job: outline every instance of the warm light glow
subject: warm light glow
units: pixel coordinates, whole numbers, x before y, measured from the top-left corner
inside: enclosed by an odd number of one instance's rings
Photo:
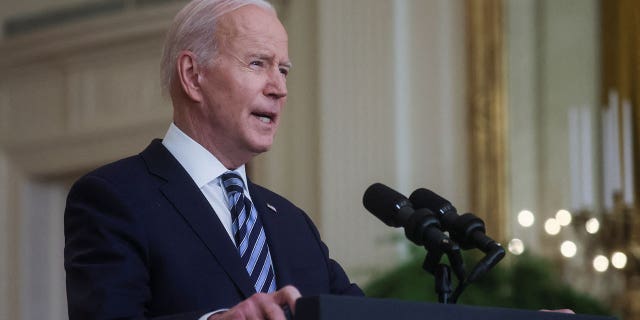
[[[523,253],[525,249],[524,246],[523,242],[519,239],[515,238],[508,243],[508,249],[511,253],[515,255],[519,255]]]
[[[577,247],[575,243],[571,241],[565,241],[561,244],[560,249],[561,253],[564,257],[571,258],[575,256],[577,251]]]
[[[591,234],[594,234],[598,232],[600,227],[600,226],[599,222],[597,218],[591,218],[586,222],[585,227],[587,232]]]
[[[609,261],[606,257],[602,255],[599,255],[594,258],[593,262],[593,266],[595,270],[599,272],[603,272],[607,270],[609,265]]]
[[[570,212],[564,209],[558,210],[555,217],[560,226],[567,226],[571,223],[572,219],[572,216]]]
[[[519,212],[517,219],[519,224],[524,227],[529,227],[533,225],[535,220],[535,218],[532,212],[528,210],[523,210]]]
[[[552,218],[550,218],[546,220],[544,227],[545,231],[550,235],[556,235],[560,232],[561,228],[560,224],[558,223],[556,219]]]
[[[612,266],[618,269],[622,269],[626,266],[627,260],[627,256],[622,252],[614,252],[611,258],[611,262]]]

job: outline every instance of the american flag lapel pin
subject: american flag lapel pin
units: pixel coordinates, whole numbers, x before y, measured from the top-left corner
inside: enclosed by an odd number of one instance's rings
[[[267,207],[275,213],[277,213],[277,212],[276,208],[272,205],[268,203],[267,204],[266,203]]]

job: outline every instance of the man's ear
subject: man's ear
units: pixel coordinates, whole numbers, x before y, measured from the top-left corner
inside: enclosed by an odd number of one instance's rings
[[[198,64],[194,54],[189,51],[181,51],[177,59],[177,74],[181,88],[189,98],[197,102],[202,102],[202,92],[199,81],[200,73],[203,71]]]

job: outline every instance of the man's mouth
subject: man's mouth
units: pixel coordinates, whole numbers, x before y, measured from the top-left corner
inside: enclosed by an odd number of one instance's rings
[[[255,116],[260,120],[260,121],[266,124],[272,123],[274,121],[275,115],[273,114],[267,113],[255,112],[251,114]]]

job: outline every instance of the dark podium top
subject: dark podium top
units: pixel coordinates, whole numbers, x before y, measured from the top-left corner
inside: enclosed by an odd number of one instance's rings
[[[614,317],[608,317],[578,314],[569,314],[491,307],[482,307],[463,305],[453,305],[417,302],[388,299],[380,299],[370,298],[322,295],[318,296],[301,298],[296,303],[295,320],[338,320],[347,319],[352,320],[356,319],[377,320],[422,319],[437,320],[452,319],[463,320],[467,319],[482,320],[507,320],[511,319],[524,320],[544,319],[555,320],[614,320]]]

